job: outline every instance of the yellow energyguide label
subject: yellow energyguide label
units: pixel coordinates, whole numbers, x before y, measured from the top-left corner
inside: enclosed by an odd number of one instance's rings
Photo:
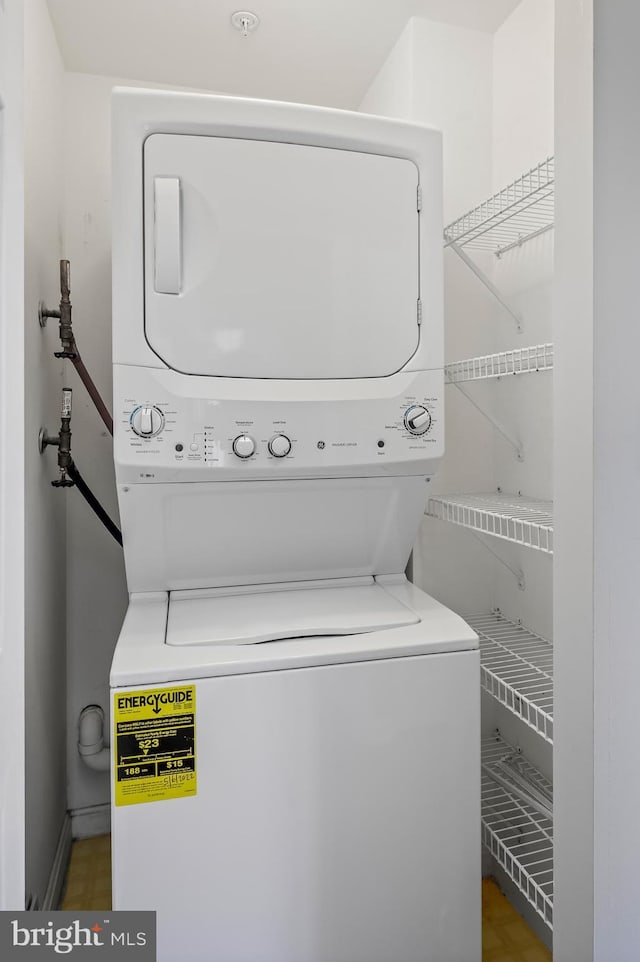
[[[195,685],[116,692],[114,696],[114,765],[115,805],[120,806],[196,795],[197,788],[195,722]]]

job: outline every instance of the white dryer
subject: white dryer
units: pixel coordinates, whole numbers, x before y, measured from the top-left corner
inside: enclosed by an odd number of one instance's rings
[[[476,637],[462,620],[407,582],[403,572],[424,509],[427,487],[443,451],[443,387],[440,135],[424,127],[340,111],[200,95],[121,89],[114,94],[113,263],[115,460],[130,604],[113,660],[113,908],[157,910],[160,962],[474,962],[480,958],[479,737],[479,660]]]

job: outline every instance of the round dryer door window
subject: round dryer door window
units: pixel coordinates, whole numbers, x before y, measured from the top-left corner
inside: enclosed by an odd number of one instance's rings
[[[202,136],[155,134],[146,139],[144,150],[145,194],[145,333],[150,347],[170,368],[190,374],[255,378],[350,378],[387,376],[402,368],[418,348],[419,238],[417,204],[418,168],[409,160],[352,151],[274,142]]]

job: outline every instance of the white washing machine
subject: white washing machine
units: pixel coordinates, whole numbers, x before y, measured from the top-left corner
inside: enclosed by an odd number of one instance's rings
[[[340,111],[200,95],[122,89],[114,94],[114,237],[113,258],[115,459],[130,603],[112,665],[113,722],[112,755],[113,904],[115,909],[156,909],[160,962],[476,962],[480,959],[479,660],[476,637],[462,620],[406,581],[403,573],[423,511],[430,480],[443,452],[443,392],[440,135],[424,127]]]

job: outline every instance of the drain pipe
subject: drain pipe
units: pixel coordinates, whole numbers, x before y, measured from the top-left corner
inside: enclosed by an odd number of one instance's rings
[[[104,733],[104,713],[101,707],[97,705],[89,705],[82,710],[79,719],[79,728],[78,751],[84,763],[94,771],[107,772],[110,768],[110,750],[108,745],[105,746]]]

